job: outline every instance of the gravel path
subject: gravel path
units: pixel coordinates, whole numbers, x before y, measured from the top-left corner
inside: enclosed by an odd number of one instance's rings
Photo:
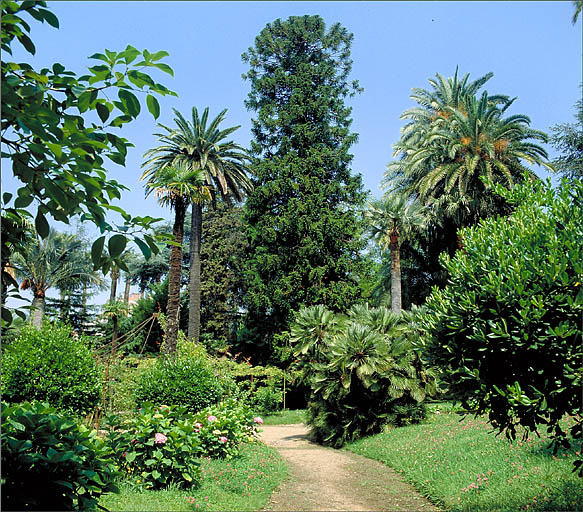
[[[421,496],[392,469],[380,463],[352,453],[323,447],[307,440],[308,428],[303,424],[292,425],[263,426],[262,440],[268,445],[277,449],[290,466],[290,476],[273,494],[263,510],[268,511],[437,511],[437,508]]]

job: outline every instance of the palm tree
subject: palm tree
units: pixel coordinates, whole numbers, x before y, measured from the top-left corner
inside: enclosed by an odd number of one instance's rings
[[[411,121],[403,128],[401,139],[394,147],[394,156],[400,158],[388,165],[383,184],[390,190],[398,190],[432,208],[440,217],[446,231],[477,222],[479,218],[499,212],[503,205],[483,182],[483,178],[509,186],[522,179],[525,172],[534,178],[534,174],[525,168],[523,161],[548,167],[546,151],[532,141],[546,141],[546,135],[529,127],[530,121],[527,116],[517,115],[503,118],[514,99],[500,95],[490,96],[484,91],[478,100],[475,93],[491,77],[490,73],[471,83],[467,83],[468,74],[459,80],[455,77],[445,80],[438,74],[436,80],[430,80],[433,92],[415,89],[412,97],[421,106],[404,112],[402,117]]]
[[[190,202],[198,204],[209,199],[210,195],[208,189],[204,183],[204,174],[201,169],[194,169],[183,162],[177,162],[172,165],[157,168],[155,172],[151,171],[145,172],[141,179],[146,181],[146,197],[153,191],[161,205],[169,206],[175,211],[175,218],[173,228],[173,244],[171,248],[168,283],[167,322],[166,341],[163,351],[167,354],[173,354],[176,350],[179,324],[180,288],[182,265],[182,246],[184,234],[184,225],[187,208]]]
[[[536,175],[524,165],[523,161],[553,169],[546,161],[548,157],[546,151],[531,140],[548,141],[544,133],[529,128],[530,120],[526,115],[515,115],[503,118],[505,111],[513,102],[508,103],[501,108],[489,102],[485,91],[479,100],[473,97],[467,99],[463,110],[446,107],[451,116],[408,156],[408,170],[411,179],[410,186],[424,204],[437,206],[448,217],[454,218],[458,226],[473,224],[483,217],[496,213],[495,199],[482,179],[512,187],[515,181],[521,181],[525,174],[536,180]]]
[[[193,106],[191,122],[174,109],[176,129],[172,129],[160,124],[166,133],[157,135],[162,145],[145,153],[147,160],[142,166],[146,167],[145,175],[155,173],[160,169],[181,162],[192,170],[199,169],[204,173],[204,185],[208,188],[213,205],[217,196],[228,198],[233,197],[240,202],[245,194],[251,190],[251,184],[246,175],[247,163],[250,159],[243,147],[232,141],[224,140],[241,126],[235,126],[220,130],[219,126],[225,118],[227,110],[223,111],[207,125],[209,113],[208,106],[200,118],[197,109]],[[188,338],[198,343],[200,335],[200,254],[202,230],[202,203],[194,203],[192,211],[192,223],[190,275],[189,293],[190,301],[188,331]]]
[[[87,279],[92,279],[92,273],[82,261],[73,256],[82,249],[82,241],[74,235],[61,233],[51,229],[48,236],[44,239],[38,236],[28,241],[26,249],[26,259],[17,253],[14,258],[13,263],[16,270],[16,276],[23,280],[20,286],[22,290],[31,290],[33,294],[31,317],[32,326],[41,327],[46,305],[46,293],[50,288],[61,287],[67,284],[79,283]]]
[[[575,10],[572,19],[573,26],[577,21],[579,16],[583,9],[583,0],[574,0],[573,2],[573,6]]]
[[[392,193],[381,200],[370,203],[366,213],[373,236],[384,251],[389,247],[391,260],[391,308],[393,313],[400,314],[402,307],[401,284],[400,243],[414,233],[422,230],[428,224],[428,215],[422,205],[415,201],[410,202],[404,194]]]

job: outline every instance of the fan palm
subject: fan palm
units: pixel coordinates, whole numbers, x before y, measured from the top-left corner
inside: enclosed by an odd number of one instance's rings
[[[166,133],[157,135],[162,145],[149,151],[144,155],[147,159],[143,165],[146,169],[144,176],[154,174],[160,169],[181,162],[193,170],[200,169],[203,173],[205,186],[209,191],[212,203],[218,195],[227,198],[233,197],[239,202],[251,188],[251,183],[246,175],[249,158],[243,147],[232,141],[224,140],[241,126],[231,127],[221,130],[220,125],[225,119],[226,109],[208,124],[209,108],[205,109],[200,117],[196,108],[192,107],[192,120],[187,120],[182,114],[175,110],[177,129],[172,129],[160,124]],[[191,259],[189,292],[190,300],[188,331],[188,338],[198,341],[200,333],[200,254],[202,227],[202,203],[193,203],[192,216]]]
[[[370,203],[366,213],[373,236],[384,251],[389,247],[391,260],[391,308],[394,314],[400,314],[402,307],[401,282],[400,243],[416,232],[420,231],[427,225],[428,217],[423,207],[417,202],[411,202],[403,195],[395,192],[386,196],[381,200]]]
[[[26,259],[17,252],[12,263],[16,271],[16,276],[22,280],[20,287],[23,290],[31,290],[33,294],[31,321],[33,326],[40,328],[45,311],[47,291],[52,288],[58,288],[66,285],[72,286],[93,278],[93,274],[84,261],[74,257],[82,248],[83,242],[74,235],[61,233],[51,229],[45,240],[38,237],[29,240],[25,249]]]
[[[184,234],[184,226],[186,213],[189,203],[200,204],[210,199],[210,193],[205,183],[205,177],[202,169],[194,169],[186,163],[178,161],[172,165],[168,165],[157,168],[155,172],[145,172],[141,179],[146,180],[146,196],[153,192],[161,205],[171,207],[175,213],[173,228],[172,246],[170,256],[168,284],[167,321],[166,338],[164,348],[165,353],[170,354],[176,351],[179,323],[180,289],[182,262],[182,246]]]

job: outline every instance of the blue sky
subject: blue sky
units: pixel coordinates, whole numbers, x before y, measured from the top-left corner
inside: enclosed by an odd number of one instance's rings
[[[23,51],[14,51],[14,61],[25,60],[40,68],[58,61],[81,75],[88,66],[97,64],[86,57],[105,48],[120,51],[128,44],[151,51],[166,50],[171,54],[165,61],[175,70],[175,78],[161,73],[156,79],[178,93],[178,98],[161,98],[161,123],[173,126],[173,107],[188,116],[193,105],[200,110],[209,105],[213,117],[224,108],[228,109],[226,126],[242,125],[232,137],[243,146],[249,147],[251,114],[243,104],[251,86],[240,77],[248,69],[240,58],[266,24],[278,18],[284,19],[292,15],[320,14],[328,25],[339,22],[355,35],[352,50],[353,67],[352,78],[359,80],[365,92],[347,102],[353,107],[353,130],[359,134],[359,141],[353,148],[353,172],[362,174],[365,187],[378,197],[382,194],[379,185],[403,123],[399,118],[401,112],[414,105],[409,96],[412,87],[429,88],[428,79],[438,73],[452,77],[457,65],[461,74],[469,73],[472,80],[492,71],[495,76],[485,85],[488,92],[519,97],[508,112],[527,114],[534,128],[548,132],[552,125],[573,121],[574,103],[581,97],[582,65],[581,18],[574,27],[571,23],[573,9],[571,1],[511,2],[189,2],[156,1],[146,2],[53,2],[48,5],[60,20],[60,30],[32,21],[32,38],[37,48],[37,56],[31,57]],[[160,208],[153,197],[145,199],[140,176],[143,153],[156,145],[156,123],[146,111],[136,121],[119,132],[133,143],[125,169],[111,162],[109,169],[111,177],[131,188],[122,197],[121,206],[134,215],[151,215],[172,218],[169,210]],[[15,183],[3,172],[3,190],[13,190]]]

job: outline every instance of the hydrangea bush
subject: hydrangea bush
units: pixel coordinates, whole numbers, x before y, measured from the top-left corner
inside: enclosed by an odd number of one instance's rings
[[[167,406],[156,407],[146,402],[136,415],[125,419],[115,415],[106,419],[109,430],[109,439],[121,471],[149,488],[157,489],[172,484],[182,487],[196,485],[202,476],[196,459],[200,454],[200,440],[195,431],[195,420],[183,407],[172,408]]]

